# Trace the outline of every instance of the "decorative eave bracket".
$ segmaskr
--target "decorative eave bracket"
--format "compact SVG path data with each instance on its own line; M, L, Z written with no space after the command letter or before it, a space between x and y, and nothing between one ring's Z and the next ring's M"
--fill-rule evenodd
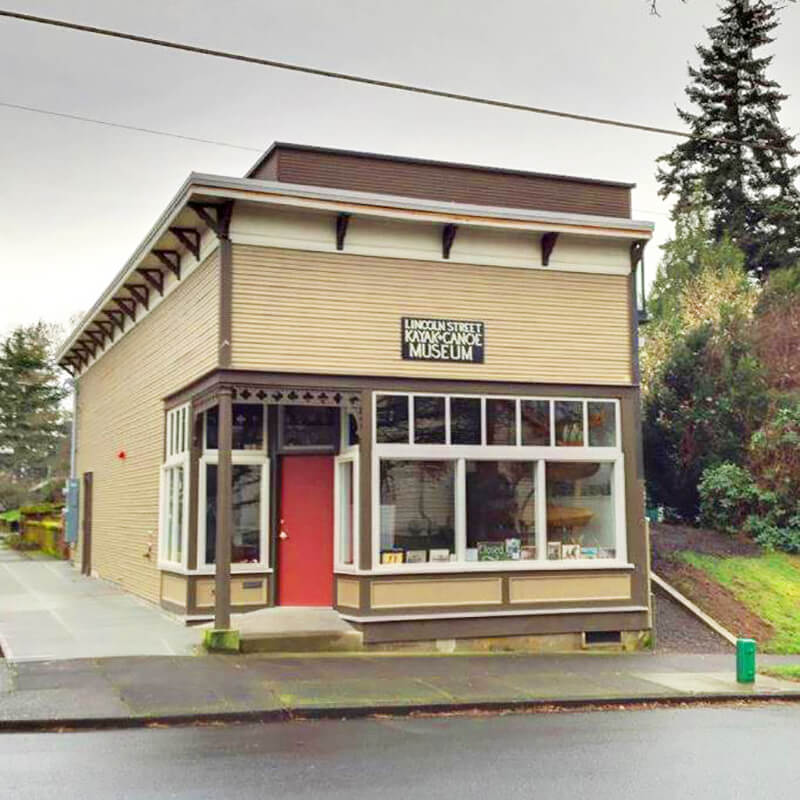
M201 235L199 231L194 228L188 227L173 226L168 229L187 249L195 258L198 262L200 259L200 247Z
M452 223L444 224L442 231L442 259L449 259L452 246L456 237L458 226Z
M549 261L557 241L559 234L556 232L546 232L541 237L541 262L542 266L549 266Z
M337 215L336 220L336 248L339 252L343 250L346 236L350 219L350 215L348 214L342 213Z
M227 201L220 203L213 203L191 202L187 204L204 223L221 239L228 239L229 235L233 206L233 201Z
M180 254L177 250L153 249L151 252L166 268L173 272L178 280L180 280L181 272Z

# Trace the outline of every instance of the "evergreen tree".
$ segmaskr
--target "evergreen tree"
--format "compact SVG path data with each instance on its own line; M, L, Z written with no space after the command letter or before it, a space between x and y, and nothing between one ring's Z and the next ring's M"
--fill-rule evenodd
M49 477L54 461L62 455L64 439L66 435L66 417L61 405L67 391L52 357L53 330L41 322L31 326L15 328L0 345L0 503L7 504L10 497L15 499L33 486Z
M697 45L700 67L689 67L690 83L685 92L698 111L677 110L695 138L687 139L661 158L657 176L662 197L676 196L675 213L687 208L699 184L711 211L711 230L718 241L727 234L745 254L746 269L760 276L774 269L794 263L800 254L800 196L796 184L800 169L791 163L793 138L779 125L778 114L785 97L777 83L766 76L772 56L756 56L756 52L773 41L772 33L778 25L778 11L783 7L766 0L729 0L722 8L718 24L708 29L709 46ZM767 144L771 149L743 146L743 141ZM713 141L699 137L715 137L728 141Z

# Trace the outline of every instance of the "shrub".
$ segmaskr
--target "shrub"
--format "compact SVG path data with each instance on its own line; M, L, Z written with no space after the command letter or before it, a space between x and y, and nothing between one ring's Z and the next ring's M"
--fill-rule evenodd
M752 519L760 510L765 501L748 470L727 461L720 465L706 469L703 473L698 487L700 498L700 516L702 523L717 530L732 534L740 532L746 520Z
M800 516L791 517L790 524L786 527L781 527L771 522L769 518L752 515L745 522L744 529L758 544L768 550L779 550L791 553L800 553Z
M769 420L753 434L750 440L748 458L751 471L758 476L759 484L775 493L781 506L792 511L800 495L800 403L796 402L792 405L777 409Z
M6 536L6 544L9 548L20 551L30 550L34 550L38 549L38 543L27 541L18 533L14 533Z

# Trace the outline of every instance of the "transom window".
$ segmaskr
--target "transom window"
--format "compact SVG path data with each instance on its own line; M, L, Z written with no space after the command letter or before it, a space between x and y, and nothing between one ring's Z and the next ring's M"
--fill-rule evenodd
M617 448L619 440L617 400L593 400L431 395L421 394L377 394L376 399L376 444L428 444L453 445L591 447Z
M375 397L375 443L373 461L373 566L378 569L402 569L411 564L420 569L446 569L469 563L479 569L491 568L491 562L538 562L543 566L590 566L622 562L626 559L623 456L620 445L618 400L609 399L554 398L378 393Z

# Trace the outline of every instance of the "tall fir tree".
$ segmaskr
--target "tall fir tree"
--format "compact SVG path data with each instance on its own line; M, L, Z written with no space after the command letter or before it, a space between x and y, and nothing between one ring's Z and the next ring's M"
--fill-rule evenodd
M771 34L779 24L778 15L783 6L766 0L729 0L721 9L718 24L707 29L710 44L697 46L701 66L689 67L690 83L685 92L698 112L677 109L693 136L660 158L657 176L662 197L676 197L673 213L678 214L691 203L699 187L710 210L713 236L720 241L727 233L745 255L746 269L761 277L773 270L796 262L800 254L800 195L796 183L800 169L794 162L793 139L777 120L782 102L787 98L777 83L766 76L772 57L756 55L774 40ZM770 149L750 147L740 142L756 142L769 145ZM702 137L718 137L729 141L712 141Z
M42 322L29 326L21 326L12 331L0 345L0 503L7 505L11 496L15 500L26 493L34 485L50 477L54 464L61 454L67 430L65 414L61 404L68 391L52 358L54 331Z

